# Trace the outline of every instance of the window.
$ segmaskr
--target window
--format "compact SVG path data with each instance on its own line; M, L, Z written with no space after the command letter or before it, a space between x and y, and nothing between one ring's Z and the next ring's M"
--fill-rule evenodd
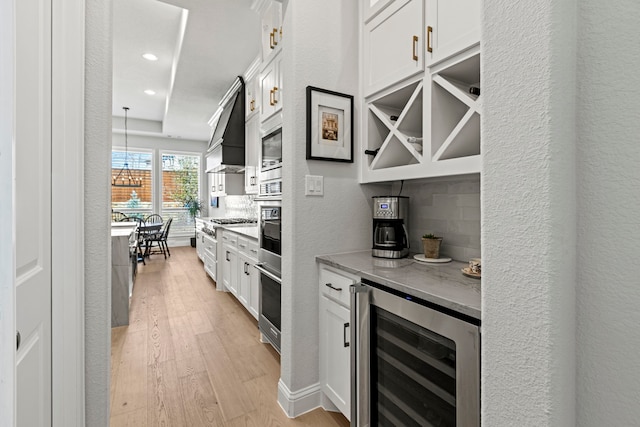
M153 208L152 183L152 152L129 152L113 150L112 153L112 181L116 177L126 162L132 174L136 178L141 178L142 187L120 187L112 186L112 211L121 212L130 217L145 217L152 213Z
M160 213L165 220L172 216L173 220L171 231L178 233L193 233L195 225L193 217L189 212L189 207L196 201L200 207L200 155L171 153L164 152L162 156L162 200Z

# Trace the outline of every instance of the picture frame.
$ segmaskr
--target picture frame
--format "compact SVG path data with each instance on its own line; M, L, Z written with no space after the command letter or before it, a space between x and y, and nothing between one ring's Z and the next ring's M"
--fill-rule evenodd
M307 86L306 90L307 112L307 141L306 160L320 160L353 163L353 96L311 86Z

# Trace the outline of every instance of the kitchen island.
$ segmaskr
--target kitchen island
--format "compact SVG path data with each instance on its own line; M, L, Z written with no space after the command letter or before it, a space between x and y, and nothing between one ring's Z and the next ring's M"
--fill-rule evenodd
M370 250L354 252L323 255L316 257L317 262L331 266L390 288L472 317L476 319L481 319L481 307L480 280L462 275L461 268L468 267L466 263L454 261L448 263L428 264L415 261L412 257L397 259L386 259L372 257Z
M112 259L112 278L111 309L112 313L111 324L112 327L120 326L129 324L129 306L131 294L132 294L135 268L134 260L131 254L133 249L135 252L137 222L113 222L111 229Z

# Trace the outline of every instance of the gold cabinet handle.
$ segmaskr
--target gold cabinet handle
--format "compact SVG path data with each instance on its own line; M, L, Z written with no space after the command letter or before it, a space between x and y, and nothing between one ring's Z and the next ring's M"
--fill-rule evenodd
M414 35L413 38L412 55L413 53L412 57L414 61L418 61L417 48L418 38L419 37Z
M270 37L270 49L274 49L275 48L275 44L274 33L272 32L271 31L269 35Z
M277 104L278 100L277 102L276 95L275 97L277 90L278 92L278 88L276 87L274 87L272 91L274 96L273 97L273 105Z
M255 99L252 99L250 103L250 110L252 113L255 109Z
M272 90L274 89L270 90L270 99L269 103L271 106L275 105L274 100L274 90Z
M278 30L277 28L273 28L273 33L274 37L273 38L273 43L275 47L278 43L276 39L276 35L278 34Z
M427 51L430 53L432 53L432 44L431 46L432 40L432 34L433 28L430 26L428 26L427 29Z

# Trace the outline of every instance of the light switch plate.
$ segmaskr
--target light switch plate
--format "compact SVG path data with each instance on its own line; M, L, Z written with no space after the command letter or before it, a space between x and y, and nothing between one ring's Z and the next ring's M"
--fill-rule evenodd
M312 196L323 196L324 192L323 191L323 176L305 175L305 195Z

